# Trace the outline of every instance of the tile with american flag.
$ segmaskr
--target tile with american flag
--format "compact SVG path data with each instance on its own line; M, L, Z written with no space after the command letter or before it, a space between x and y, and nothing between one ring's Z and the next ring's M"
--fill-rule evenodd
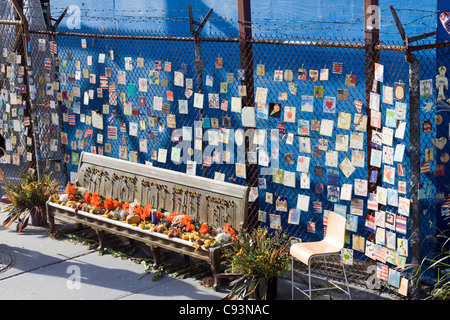
M381 245L377 244L375 244L375 259L380 262L385 263L386 263L386 259L388 254L388 249L385 247Z
M76 125L76 121L75 116L74 114L70 114L69 113L68 118L69 125Z
M307 232L311 233L315 233L316 230L315 223L316 222L310 221L307 224Z
M44 70L47 71L51 71L51 59L49 58L44 58Z
M320 201L313 201L313 212L316 213L322 213L322 202Z
M100 88L103 89L109 89L108 78L109 77L104 76L100 76Z
M406 235L407 231L407 218L399 215L396 218L396 232L400 233L401 234Z
M110 93L115 92L116 92L116 83L114 82L110 82L108 86L108 89Z
M387 281L388 279L388 267L387 265L383 263L377 262L377 278L382 280Z
M422 174L426 173L430 173L431 172L431 168L430 163L429 161L424 161L426 162L422 162L420 168L420 173Z
M107 137L109 139L117 139L117 127L115 126L108 126Z
M444 198L444 202L441 207L441 212L442 216L450 216L450 195L445 197Z
M57 55L57 45L56 41L50 41L50 53L53 55Z

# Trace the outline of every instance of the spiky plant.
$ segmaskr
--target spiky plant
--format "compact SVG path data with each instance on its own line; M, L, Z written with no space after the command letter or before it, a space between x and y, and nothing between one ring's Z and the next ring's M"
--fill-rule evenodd
M8 196L10 204L4 209L8 214L3 223L4 227L8 228L14 221L18 220L17 228L17 232L22 231L28 224L29 219L31 216L32 224L36 226L43 226L47 225L47 220L45 208L47 200L52 196L58 193L61 185L55 180L51 178L51 173L45 174L38 180L35 174L26 171L21 172L21 183L17 185L12 184L8 184L11 193Z
M418 269L417 274L419 275L418 280L420 281L424 276L430 272L434 272L435 278L430 294L426 299L433 300L450 300L450 238L447 233L443 232L437 235L437 240L444 240L441 242L440 251L432 258L426 257L422 262Z
M225 247L223 255L228 265L227 272L239 277L229 285L233 287L230 294L225 298L230 299L236 297L246 299L250 298L258 289L261 300L266 300L269 280L277 277L287 270L288 271L290 258L289 251L289 236L285 233L278 230L274 233L265 228L259 227L249 232L242 232L234 238L230 246Z

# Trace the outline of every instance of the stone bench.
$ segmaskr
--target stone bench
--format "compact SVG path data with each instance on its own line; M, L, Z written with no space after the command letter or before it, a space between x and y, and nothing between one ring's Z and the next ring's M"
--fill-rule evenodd
M151 204L153 208L164 208L169 212L177 212L190 215L192 220L222 228L227 223L238 231L247 227L248 217L248 206L249 188L247 187L186 174L109 157L84 152L81 153L77 175L77 186L85 188L91 192L97 192L106 198L111 196L120 200L132 203L136 201L142 205ZM105 246L105 232L111 233L142 242L149 246L154 258L156 269L160 264L160 247L169 250L206 261L210 264L214 277L214 289L218 290L220 284L217 275L220 271L220 264L223 246L217 246L209 248L194 246L192 242L174 237L170 238L165 234L143 229L138 226L86 212L48 201L46 207L51 231L55 231L54 216L62 216L80 224L89 226L97 232L100 250Z

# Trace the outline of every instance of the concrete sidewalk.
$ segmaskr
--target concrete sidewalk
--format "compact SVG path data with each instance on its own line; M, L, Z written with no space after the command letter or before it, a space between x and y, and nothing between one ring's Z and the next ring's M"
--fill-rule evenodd
M47 229L29 226L18 235L14 229L8 230L0 229L0 254L2 263L0 271L0 299L46 299L50 300L67 299L83 299L88 300L97 299L106 300L129 299L172 299L176 300L185 299L203 300L208 299L221 299L227 292L215 292L210 288L200 285L199 281L191 279L180 280L174 277L164 276L156 282L152 280L153 273L146 274L143 266L132 261L115 258L109 254L100 255L97 251L79 243L75 244L67 239L51 239Z
M153 273L146 273L144 266L128 259L115 258L110 254L101 255L95 250L84 244L69 241L67 237L51 238L47 228L28 226L18 235L15 231L15 223L7 230L0 226L0 299L4 300L17 299L25 300L29 299L38 300L105 300L219 300L229 294L228 283L223 284L220 292L215 292L212 288L203 286L200 281L189 277L182 279L168 275L164 275L158 280L152 281ZM352 291L352 298L356 300L382 300L390 298L355 287ZM278 283L278 300L291 300L290 280L282 277ZM71 228L71 225L64 221L56 220L58 229ZM182 255L168 252L172 261L179 259L180 263L184 263ZM344 299L339 293L334 291L331 295L333 299ZM5 214L0 212L0 221L4 220ZM302 299L301 294L297 293L295 298ZM146 255L142 250L136 254ZM194 260L190 260L191 264L198 263ZM320 299L329 298L325 296Z

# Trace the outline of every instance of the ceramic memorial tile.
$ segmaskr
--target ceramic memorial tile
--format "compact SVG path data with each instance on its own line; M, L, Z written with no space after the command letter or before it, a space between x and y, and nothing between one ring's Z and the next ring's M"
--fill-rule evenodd
M274 76L273 81L278 82L282 82L283 80L283 70L274 70Z
M355 171L355 168L352 163L348 157L346 157L341 163L339 166L339 167L347 179L348 178L349 178L351 174Z
M296 208L304 212L308 212L309 210L309 204L310 198L308 195L304 195L300 194L298 196Z
M383 82L384 80L384 65L378 64L380 63L375 63L374 78L376 81Z
M334 74L342 74L343 70L343 63L337 62L333 62L333 66L332 71Z
M314 86L314 97L317 98L324 98L324 87L322 86Z
M298 70L298 80L304 81L307 80L307 70L302 68L301 68L299 69Z
M322 81L328 81L329 79L329 69L323 68L325 69L320 69L320 75L319 80Z
M383 86L383 103L392 105L393 103L393 87L387 86Z
M361 179L356 179L355 178L354 183L355 181L354 194L358 196L362 196L366 197L367 195L368 185L367 180Z
M313 82L317 82L319 79L319 71L317 70L309 70L309 81Z
M335 113L336 111L336 99L337 98L333 97L326 96L323 101L323 112L328 113Z
M322 119L320 126L320 134L322 135L331 137L333 132L334 120Z
M265 65L263 64L257 64L257 75L260 76L265 76Z
M349 130L350 130L351 118L351 113L339 112L338 122L337 127L342 129Z
M350 135L350 148L355 149L364 149L364 135L363 133L353 132Z
M420 95L425 98L428 97L432 97L433 95L433 83L432 79L429 79L425 80L421 80L420 83Z
M338 89L337 100L340 101L348 101L349 96L349 92L348 89Z
M284 109L284 121L286 122L295 123L296 112L296 108L291 106L285 106Z
M314 98L314 96L302 95L301 106L301 111L304 112L313 112Z
M379 111L380 109L380 95L376 93L372 92L370 94L370 101L369 106L371 110Z

